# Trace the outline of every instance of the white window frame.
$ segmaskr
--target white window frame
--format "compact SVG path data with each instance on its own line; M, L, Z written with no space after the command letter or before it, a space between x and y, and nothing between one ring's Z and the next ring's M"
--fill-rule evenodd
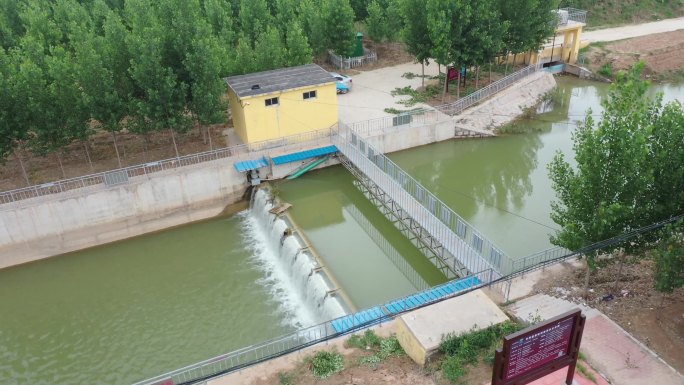
M313 91L308 91L303 93L303 100L317 99L317 90L311 90Z
M271 98L265 99L265 106L268 107L274 107L279 106L279 97L275 97ZM269 103L270 100L271 102L271 104L267 104ZM275 99L275 103L273 102Z

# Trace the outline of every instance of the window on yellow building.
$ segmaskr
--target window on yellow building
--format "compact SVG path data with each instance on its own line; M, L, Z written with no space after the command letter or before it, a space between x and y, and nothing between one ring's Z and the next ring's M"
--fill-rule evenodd
M316 91L314 90L315 91L304 92L303 94L303 98L304 100L316 98Z
M277 97L273 98L270 98L265 100L265 106L275 106L279 105L279 98Z

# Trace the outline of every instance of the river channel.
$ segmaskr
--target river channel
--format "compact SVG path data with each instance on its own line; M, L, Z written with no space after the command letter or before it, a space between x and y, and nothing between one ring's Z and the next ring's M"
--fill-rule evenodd
M319 321L310 309L303 309L293 288L271 262L274 253L264 246L266 233L257 230L248 211L233 216L201 222L0 271L0 384L127 384L258 342L263 341ZM548 217L553 194L545 168L557 150L570 153L574 121L581 120L589 106L599 113L599 100L607 93L607 86L563 77L558 78L560 99L552 109L522 123L532 128L532 132L496 138L445 142L390 154L393 159L510 255L521 256L549 247L548 236L556 226ZM362 309L446 280L352 184L353 178L340 166L307 174L296 180L278 185L283 199L293 204L291 214L321 256L325 264L352 302L351 307ZM654 91L664 91L666 101L684 96L684 86L657 86Z

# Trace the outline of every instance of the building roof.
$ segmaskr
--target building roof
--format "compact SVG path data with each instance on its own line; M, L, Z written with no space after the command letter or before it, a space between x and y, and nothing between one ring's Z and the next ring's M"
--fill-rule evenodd
M315 64L308 64L306 65L248 74L229 77L224 79L227 84L240 98L276 92L291 89L322 84L331 83L336 81L329 73L319 66Z

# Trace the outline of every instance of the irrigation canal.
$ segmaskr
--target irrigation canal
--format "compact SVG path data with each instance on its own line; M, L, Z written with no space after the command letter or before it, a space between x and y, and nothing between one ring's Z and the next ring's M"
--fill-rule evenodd
M278 244L269 233L269 227L252 212L244 212L233 216L210 220L0 271L0 384L127 384L319 322L324 316L299 293L297 281L280 265ZM568 78L558 78L561 100L536 118L522 123L534 132L497 138L446 142L400 152L390 157L512 256L522 256L549 246L547 236L555 226L548 217L553 194L545 168L556 150L570 153L573 122L581 119L589 106L598 112L600 98L606 95L607 86ZM291 214L357 308L363 308L446 281L444 277L397 231L352 184L352 176L341 166L315 172L281 185L281 198L293 204ZM684 97L684 87L668 85L653 88L664 93L665 101Z

